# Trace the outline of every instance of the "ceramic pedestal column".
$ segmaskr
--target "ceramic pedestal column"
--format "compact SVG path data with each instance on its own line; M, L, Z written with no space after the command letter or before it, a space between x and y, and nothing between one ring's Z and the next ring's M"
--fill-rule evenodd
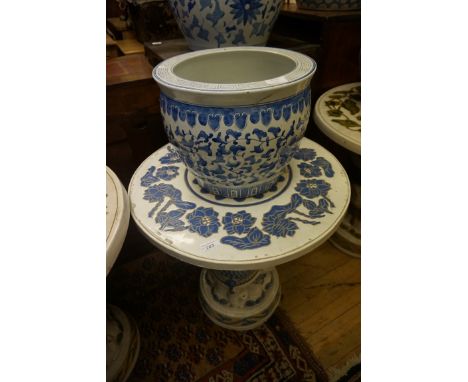
M202 308L209 318L220 326L236 330L247 330L256 327L266 321L273 313L280 301L281 291L278 274L275 268L265 270L247 271L232 271L202 270L200 281L200 300Z
M200 302L205 313L217 324L231 329L242 330L255 328L267 320L279 304L281 293L280 282L275 266L292 260L310 252L329 238L342 221L350 201L350 185L346 172L334 156L317 144L304 138L278 182L269 192L249 198L231 199L209 193L201 187L182 162L171 145L167 145L153 154L142 163L133 176L129 186L132 216L142 233L154 244L167 253L183 261L203 268L200 281Z

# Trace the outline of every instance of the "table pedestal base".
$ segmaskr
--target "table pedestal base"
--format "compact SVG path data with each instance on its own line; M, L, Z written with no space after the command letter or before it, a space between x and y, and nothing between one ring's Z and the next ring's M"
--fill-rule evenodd
M200 301L205 314L216 324L231 330L249 330L257 327L264 323L273 313L280 302L281 292L278 273L274 267L266 270L244 271L224 271L203 269L200 278Z
M106 369L107 373L106 382L122 382L126 381L135 365L139 353L140 345L140 339L138 330L135 322L117 307L108 304L106 315Z

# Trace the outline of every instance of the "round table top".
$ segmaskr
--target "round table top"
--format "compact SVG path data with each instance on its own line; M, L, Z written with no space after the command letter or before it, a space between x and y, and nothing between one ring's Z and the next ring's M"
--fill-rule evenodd
M114 263L121 249L126 236L130 217L130 210L127 192L114 172L110 168L106 166L106 274L108 274Z
M361 83L357 82L339 86L329 90L320 96L315 105L314 110L314 121L323 133L338 144L356 154L360 154L361 150Z
M167 145L155 152L142 163L134 174L128 188L132 217L144 235L154 244L167 253L185 262L211 269L236 270L259 269L284 263L307 253L327 240L342 221L350 200L350 183L345 170L335 157L321 146L304 137L299 149L276 185L264 195L242 199L231 199L214 196L201 188L194 177L186 168L171 145Z

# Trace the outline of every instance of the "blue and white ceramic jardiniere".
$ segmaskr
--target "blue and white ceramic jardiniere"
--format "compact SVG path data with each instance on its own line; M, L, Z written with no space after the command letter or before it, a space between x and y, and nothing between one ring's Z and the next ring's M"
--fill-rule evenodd
M306 130L310 114L310 81L316 69L316 64L311 58L296 52L276 48L254 47L240 47L203 50L177 56L160 63L153 71L153 76L160 86L161 92L160 100L165 130L171 143L176 147L178 154L203 187L211 193L231 198L243 198L265 192L274 185L290 160Z
M195 50L211 48L246 45L265 46L273 26L279 14L282 0L169 0L175 18L191 49Z

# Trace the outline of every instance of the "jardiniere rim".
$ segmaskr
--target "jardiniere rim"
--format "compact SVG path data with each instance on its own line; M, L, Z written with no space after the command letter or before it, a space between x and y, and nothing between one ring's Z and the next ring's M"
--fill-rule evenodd
M299 87L296 91L300 91L302 87L300 84L307 86L309 78L315 73L317 66L315 61L311 58L300 53L284 49L267 47L231 47L201 50L176 56L166 60L157 65L153 70L153 76L154 80L163 87L176 91L185 92L193 94L208 95L232 95L270 91L274 92L283 88L290 87ZM219 55L233 52L244 52L248 54L252 52L268 55L277 55L294 63L294 68L281 75L259 81L255 81L238 83L219 83L195 81L183 78L175 73L174 69L181 63L200 57L214 55ZM263 65L260 61L258 65Z

